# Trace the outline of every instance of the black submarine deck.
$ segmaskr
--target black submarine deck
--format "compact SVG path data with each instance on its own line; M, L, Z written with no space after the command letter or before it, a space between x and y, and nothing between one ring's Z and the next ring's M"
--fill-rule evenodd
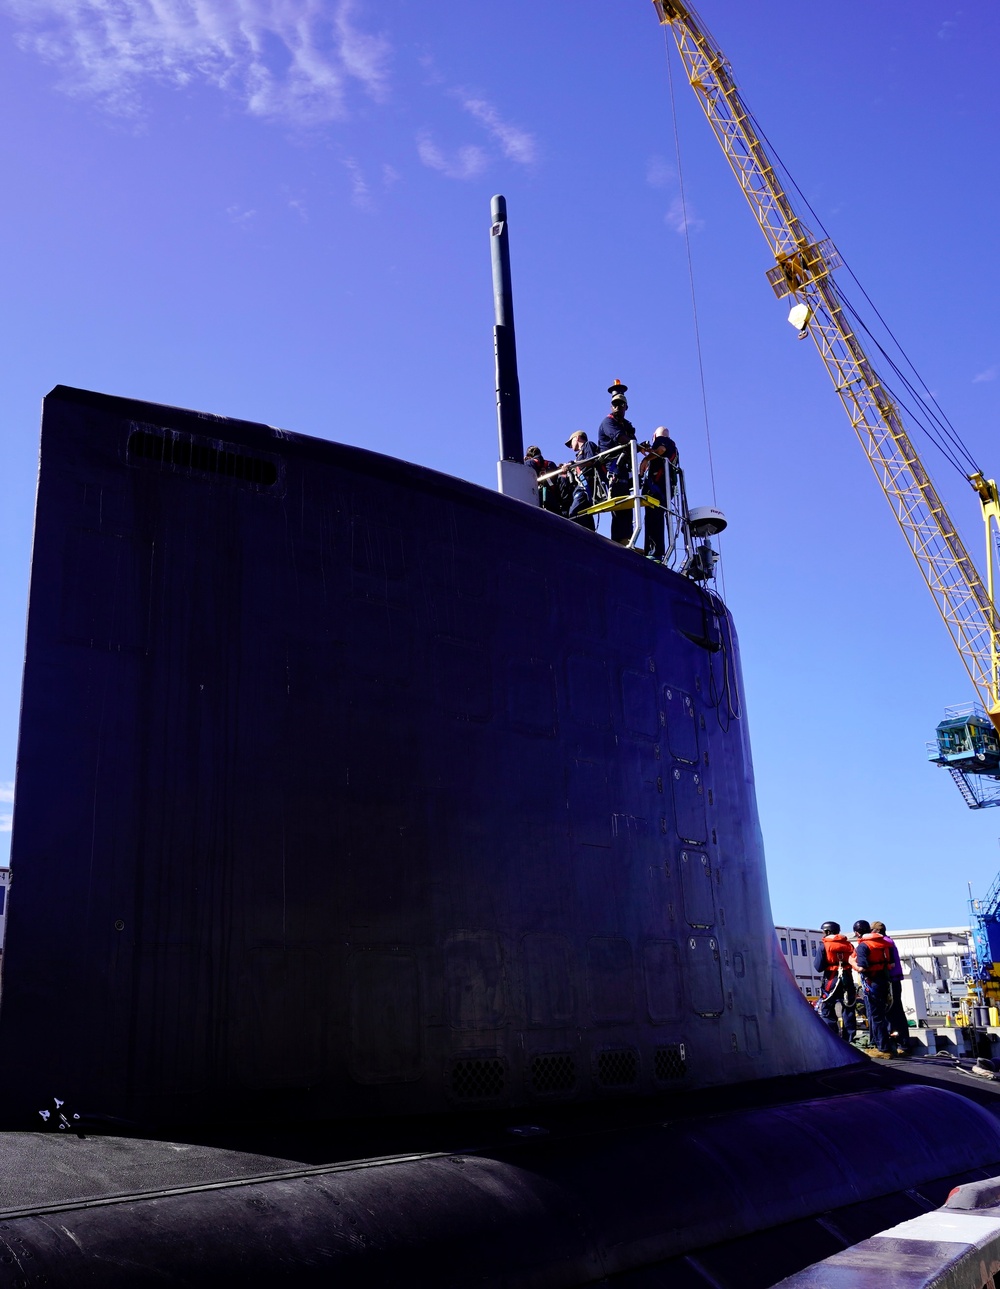
M864 1065L685 1094L600 1105L366 1121L269 1124L264 1106L255 1125L170 1125L161 1137L147 1126L72 1120L73 1130L3 1133L0 1142L0 1285L192 1285L263 1284L559 1286L601 1284L644 1289L760 1289L893 1225L941 1206L954 1186L1000 1174L1000 1087L953 1065L911 1058L886 1068ZM911 1131L923 1109L938 1122L923 1135ZM942 1132L942 1095L953 1118Z

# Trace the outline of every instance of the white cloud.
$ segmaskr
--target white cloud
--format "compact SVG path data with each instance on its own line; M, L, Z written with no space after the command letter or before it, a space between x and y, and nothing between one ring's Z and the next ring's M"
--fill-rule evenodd
M957 22L950 20L945 20L937 33L938 39L947 40L953 36L954 30L957 26Z
M0 833L10 833L12 830L12 814L0 814Z
M343 117L352 81L378 102L388 94L388 41L355 27L353 0L155 0L0 0L0 8L12 15L19 26L18 43L60 69L62 90L95 98L108 110L126 117L142 116L144 85L150 81L175 87L205 83L236 96L250 114L311 126Z
M973 379L973 383L977 383L993 381L998 376L998 367L995 363L994 365L977 374Z
M360 165L354 157L347 157L342 159L342 164L348 172L351 185L352 203L360 209L369 210L373 208L369 186Z
M481 148L474 145L467 145L459 148L450 155L443 153L428 133L424 132L417 136L417 149L420 160L424 165L441 173L447 177L457 179L468 179L480 174L486 167L488 158L486 152Z
M471 96L458 89L456 93L465 111L478 120L497 142L506 158L523 165L531 165L537 158L537 147L534 137L527 132L502 120L496 109L484 99Z
M14 786L13 782L0 782L0 803L12 803L14 800Z
M345 70L362 84L376 101L384 102L388 94L388 80L386 67L388 51L388 43L384 37L361 32L351 22L354 6L351 0L341 0L334 20L339 42L339 55Z
M256 217L256 209L246 209L238 205L233 205L226 208L226 213L232 223L238 226L245 227Z
M506 122L491 103L460 88L447 89L447 94L459 101L463 109L483 127L506 159L522 165L532 165L537 159L537 146L534 136L519 127ZM460 147L449 153L442 150L428 131L424 130L417 135L417 152L423 164L450 178L466 180L482 173L488 165L491 153L485 147L470 144Z
M689 205L685 209L685 205L679 197L674 199L664 217L664 221L677 233L683 233L687 230L700 231L704 226L704 222L694 214Z
M647 160L646 171L646 181L649 186L660 189L665 188L675 179L675 171L661 155L653 155Z
M418 56L418 63L425 73L425 84L433 86L444 85L445 77L438 69L433 54L424 49Z

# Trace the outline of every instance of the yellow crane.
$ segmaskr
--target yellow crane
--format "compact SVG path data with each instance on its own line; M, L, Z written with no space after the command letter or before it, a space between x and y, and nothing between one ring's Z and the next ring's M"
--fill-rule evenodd
M990 720L954 718L943 735L939 725L939 764L947 765L971 807L999 802L978 799L975 775L1000 776L1000 620L994 600L995 535L1000 531L1000 501L996 483L977 470L966 475L981 503L986 539L987 580L985 585L906 431L899 411L863 347L831 275L843 262L829 239L817 241L795 211L736 84L730 66L694 10L679 0L653 0L660 23L671 30L689 81L776 260L766 275L777 297L794 300L788 320L812 338Z

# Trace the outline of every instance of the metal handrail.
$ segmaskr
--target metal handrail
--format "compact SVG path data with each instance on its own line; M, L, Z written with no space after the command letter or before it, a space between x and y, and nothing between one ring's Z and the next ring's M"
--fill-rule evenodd
M586 469L594 467L607 458L615 454L620 454L624 449L624 445L618 445L581 460L575 460L560 465L556 470L538 476L537 483L543 483L557 477L572 468Z
M557 469L537 476L538 485L544 484L573 470L596 472L603 463L612 457L620 458L627 449L629 453L632 484L632 490L613 499L608 496L578 512L579 516L600 514L630 504L633 510L633 526L627 548L634 549L642 529L642 513L645 506L656 506L662 509L665 517L664 554L661 562L667 564L673 559L679 538L683 539L686 554L692 544L688 528L686 490L683 469L676 463L667 462L668 478L667 500L663 503L642 494L638 456L639 443L633 438L626 444L618 444L586 458L561 464ZM647 449L643 457L650 455Z

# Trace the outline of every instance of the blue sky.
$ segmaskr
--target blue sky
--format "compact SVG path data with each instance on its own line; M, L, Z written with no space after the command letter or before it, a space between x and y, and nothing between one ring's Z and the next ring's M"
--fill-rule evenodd
M713 501L688 268L690 245L717 502L731 519L724 546L725 590L739 629L775 920L797 924L878 916L894 927L962 922L968 881L982 894L1000 866L1000 811L968 812L946 775L923 760L944 705L972 698L970 686L811 344L798 343L765 279L769 252L673 59L685 207L681 206L665 42L648 0L580 0L575 4L298 0L0 0L0 161L7 184L2 207L3 434L0 690L0 814L7 812L14 769L40 398L58 382L257 420L393 454L493 486L495 459L488 226L491 193L508 196L526 437L554 457L571 429L597 427L612 377L625 379L637 428L670 425L687 468L692 503ZM996 475L1000 358L996 229L1000 3L933 5L905 0L823 7L784 0L703 0L701 9L767 135L979 462ZM977 499L928 446L925 460L977 558L982 546Z

